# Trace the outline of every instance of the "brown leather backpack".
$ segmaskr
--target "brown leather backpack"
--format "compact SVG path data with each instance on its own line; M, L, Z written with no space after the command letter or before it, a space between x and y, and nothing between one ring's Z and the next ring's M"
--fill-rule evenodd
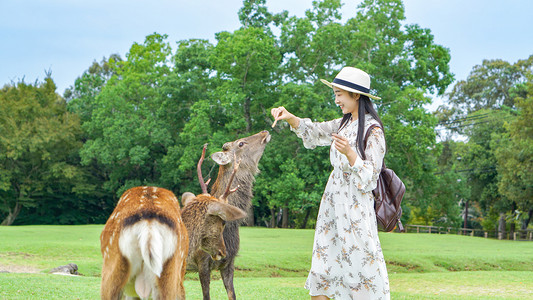
M379 229L388 232L393 231L397 226L400 232L406 232L400 220L402 213L401 202L405 192L405 185L392 169L387 168L383 159L383 164L377 183L377 187L372 191L375 198L375 203L374 207ZM372 129L380 126L376 124L372 124L367 130L364 140L365 150L368 137Z

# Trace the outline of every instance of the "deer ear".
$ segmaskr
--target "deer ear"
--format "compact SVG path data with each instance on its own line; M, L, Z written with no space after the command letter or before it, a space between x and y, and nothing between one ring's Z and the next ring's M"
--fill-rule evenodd
M233 158L234 157L227 152L217 152L213 154L212 154L211 158L218 164L221 165L225 165L231 162L232 162Z
M218 216L225 221L232 221L241 219L245 218L247 214L242 210L234 206L225 203L217 202L211 202L208 207L207 214L212 215Z
M189 192L184 192L186 193L183 193L181 201L183 206L186 206L193 201L196 197L194 194Z

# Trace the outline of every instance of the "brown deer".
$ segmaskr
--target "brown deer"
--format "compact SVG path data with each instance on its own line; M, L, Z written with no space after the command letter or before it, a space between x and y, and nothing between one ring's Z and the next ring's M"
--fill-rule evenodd
M232 180L230 180L225 193L218 199L210 196L204 187L204 194L195 197L192 193L184 193L182 200L185 206L181 212L176 198L172 192L161 188L151 187L141 187L133 188L125 192L119 201L115 210L107 222L101 237L101 247L103 258L101 294L102 299L120 299L123 292L129 297L135 298L172 299L185 299L185 292L183 286L187 257L199 252L208 253L213 260L220 260L226 256L226 250L222 236L225 222L241 219L246 216L245 212L227 203L227 196L236 190L230 188ZM238 167L236 163L234 173Z
M132 188L126 191L121 197L115 209L106 223L100 238L103 260L101 290L101 298L105 300L112 299L121 299L123 293L132 298L147 298L151 295L153 299L185 299L185 291L183 286L188 250L188 236L186 228L182 221L178 199L171 191L162 188L145 186Z
M227 221L234 221L242 219L246 217L246 213L242 210L227 203L227 199L230 194L238 190L239 186L231 190L231 185L240 164L236 162L232 171L224 194L218 199L207 193L207 184L204 183L201 171L201 165L204 159L207 143L203 149L202 155L198 164L198 176L203 194L196 196L191 193L184 193L182 197L182 203L184 206L182 210L182 217L187 229L190 234L189 245L190 250L187 259L188 264L197 265L203 261L205 261L205 257L209 257L214 261L218 261L226 257L227 253L225 244L223 238L223 232Z
M255 179L255 175L259 172L258 164L266 146L271 137L268 131L263 131L257 134L230 142L224 144L222 152L214 153L211 157L216 163L220 165L216 181L212 186L211 193L214 197L220 197L225 192L223 187L229 187L233 179L238 186L236 191L227 197L228 203L241 209L247 213L251 207L251 200L253 196L252 190ZM209 291L211 270L219 270L221 274L227 293L229 299L236 299L233 282L234 272L234 262L239 249L240 240L239 235L239 221L231 221L226 223L223 233L223 237L226 248L226 258L219 260L215 260L209 255L205 253L198 253L194 259L188 260L187 271L198 271L202 287L203 295L203 300L210 299ZM240 161L238 170L234 172L235 168L236 159ZM199 170L203 160L203 157L198 164ZM199 180L203 183L203 178ZM199 177L201 178L200 170Z

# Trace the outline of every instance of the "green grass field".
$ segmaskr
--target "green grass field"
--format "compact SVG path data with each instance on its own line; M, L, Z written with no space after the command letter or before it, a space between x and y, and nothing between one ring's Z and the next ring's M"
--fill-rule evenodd
M451 235L380 233L381 242L388 268L393 299L533 299L533 242L500 241L473 237ZM103 225L82 226L34 226L0 227L0 270L6 270L38 273L0 273L0 299L99 299L101 259L99 245L99 236ZM310 263L314 230L302 230L253 228L241 227L241 250L236 262L235 285L238 299L310 299L303 288ZM76 263L84 276L75 277L46 274L49 269L69 263ZM201 299L201 287L195 273L187 275L185 286L188 299ZM226 299L224 287L217 272L213 274L211 289L212 299Z

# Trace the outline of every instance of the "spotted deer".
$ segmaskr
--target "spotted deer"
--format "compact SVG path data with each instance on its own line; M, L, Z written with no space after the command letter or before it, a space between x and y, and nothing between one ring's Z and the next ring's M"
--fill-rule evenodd
M230 142L223 144L223 151L214 153L211 157L216 163L220 165L217 178L211 189L211 194L215 197L221 197L221 196L233 180L238 187L236 191L227 197L227 201L231 205L239 208L246 212L249 212L253 195L252 190L255 179L255 175L259 172L258 163L262 156L267 143L270 141L271 137L268 131L263 131L256 134ZM204 300L210 299L210 295L209 291L211 270L219 270L228 295L228 299L236 299L233 281L234 273L234 261L238 253L240 241L239 234L239 227L240 221L228 221L223 232L223 237L226 248L226 257L219 260L214 260L211 255L204 253L196 253L193 260L190 253L188 260L187 271L198 272L201 283ZM239 160L239 169L235 172L236 160ZM198 168L200 168L202 160L201 158Z
M112 299L121 299L123 294L130 298L141 298L145 299L151 296L154 299L185 299L185 292L183 283L186 267L186 259L188 252L188 236L186 228L182 221L179 203L175 195L170 191L162 188L145 186L132 188L126 191L121 197L105 226L100 237L103 260L101 290L101 298L105 300Z

